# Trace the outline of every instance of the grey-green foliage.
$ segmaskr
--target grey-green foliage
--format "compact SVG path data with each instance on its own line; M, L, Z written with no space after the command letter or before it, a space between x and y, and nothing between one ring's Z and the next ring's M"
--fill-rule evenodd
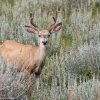
M23 74L25 73L18 73L17 70L13 69L12 68L11 64L4 61L2 60L4 59L0 58L0 99L19 99L19 100L23 98L26 98L26 99L23 100L26 100L27 99L26 93L27 90L25 89L28 88L28 87L25 82L26 81L23 81L25 75Z
M85 80L84 78L84 81L81 81L80 79L80 83L82 84L78 85L75 78L76 77L72 78L69 74L69 82L68 80L69 84L68 91L71 91L73 100L99 100L100 98L100 81L97 79L98 78L93 75L93 78L89 80Z
M85 45L78 48L79 49L75 51L73 50L69 52L67 61L69 66L68 68L70 69L68 70L75 74L76 72L77 74L80 73L82 74L83 70L84 72L85 67L87 67L92 70L95 71L95 69L100 69L100 44L99 46L100 43L96 44L92 44L92 42L90 45L86 44Z
M69 28L68 26L68 33L70 32L72 36L73 40L72 44L73 48L71 48L70 52L69 50L67 57L68 55L67 63L68 61L68 68L71 73L76 74L82 74L84 71L84 69L88 69L88 68L93 71L97 70L95 69L100 69L100 52L99 54L100 50L100 22L97 17L98 22L94 22L94 19L91 18L91 12L87 11L84 11L84 15L83 12L79 11L80 12L73 11L71 18L71 24Z
M14 98L20 94L24 94L20 97L24 100L66 100L67 93L67 89L68 89L73 86L75 96L79 95L80 99L81 100L96 100L97 94L94 93L96 86L98 83L97 87L99 87L99 81L95 79L96 80L92 80L82 83L84 79L80 78L78 76L83 75L87 76L95 70L93 69L99 69L100 65L99 61L100 59L100 19L100 15L98 11L97 12L94 16L96 17L94 19L93 14L93 13L92 9L96 3L100 4L98 0L80 0L71 0L19 0L12 2L11 0L7 0L5 1L1 0L2 4L0 7L1 8L0 13L0 42L2 42L7 39L12 39L25 44L32 44L34 45L37 40L36 35L31 34L26 31L24 26L29 24L29 13L32 12L33 14L34 19L34 23L38 24L39 27L43 28L47 28L50 23L52 23L51 15L55 15L56 10L57 12L58 10L58 17L57 22L63 21L63 26L62 31L51 35L49 47L48 54L42 73L39 79L39 88L37 91L36 86L37 88L36 80L33 75L32 78L34 80L31 80L32 84L31 88L26 90L26 86L27 82L21 80L23 79L20 79L22 75L15 70L10 70L11 65L7 64L5 64L1 59L0 62L0 95L2 94L3 97ZM87 72L88 68L92 72ZM78 80L77 80L77 76L80 79ZM70 73L71 77L69 78ZM82 81L80 82L76 83L78 82L77 81Z

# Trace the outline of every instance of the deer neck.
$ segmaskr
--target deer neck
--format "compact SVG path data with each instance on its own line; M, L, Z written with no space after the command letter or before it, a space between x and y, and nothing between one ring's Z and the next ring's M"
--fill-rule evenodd
M43 45L39 45L38 54L39 54L39 58L42 60L44 60L47 54L47 47Z

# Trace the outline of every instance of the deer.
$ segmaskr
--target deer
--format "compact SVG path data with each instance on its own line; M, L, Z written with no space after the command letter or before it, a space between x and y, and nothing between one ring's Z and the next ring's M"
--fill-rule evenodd
M29 25L25 25L25 28L27 32L32 33L38 35L38 42L39 42L38 46L30 44L23 44L19 43L14 40L5 40L0 46L0 54L2 58L6 61L11 63L14 66L16 63L17 61L18 65L18 69L19 73L23 69L25 70L25 74L27 78L32 74L35 74L36 77L40 76L41 72L43 68L45 59L46 59L47 53L47 47L49 39L53 32L54 33L55 33L59 31L62 27L62 22L57 23L57 13L55 17L53 15L52 19L53 17L53 22L47 29L43 29L39 28L35 23L34 25L32 13L30 13L30 23Z

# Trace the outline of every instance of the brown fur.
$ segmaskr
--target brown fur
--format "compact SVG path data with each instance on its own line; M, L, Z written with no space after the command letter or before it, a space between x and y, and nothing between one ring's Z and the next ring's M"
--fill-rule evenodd
M0 55L6 60L10 62L14 65L14 64L18 64L19 66L18 65L18 70L21 71L23 69L27 70L26 71L27 76L28 74L35 73L37 75L39 75L40 74L43 67L43 62L45 58L46 54L45 53L46 48L42 48L42 49L39 47L34 46L30 45L26 45L15 42L17 41L11 40L7 40L1 45L0 46ZM41 53L44 53L42 56Z

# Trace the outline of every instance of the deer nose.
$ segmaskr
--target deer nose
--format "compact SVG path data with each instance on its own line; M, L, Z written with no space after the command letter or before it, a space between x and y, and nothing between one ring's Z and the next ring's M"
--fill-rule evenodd
M41 42L45 45L47 44L47 41L45 41Z

